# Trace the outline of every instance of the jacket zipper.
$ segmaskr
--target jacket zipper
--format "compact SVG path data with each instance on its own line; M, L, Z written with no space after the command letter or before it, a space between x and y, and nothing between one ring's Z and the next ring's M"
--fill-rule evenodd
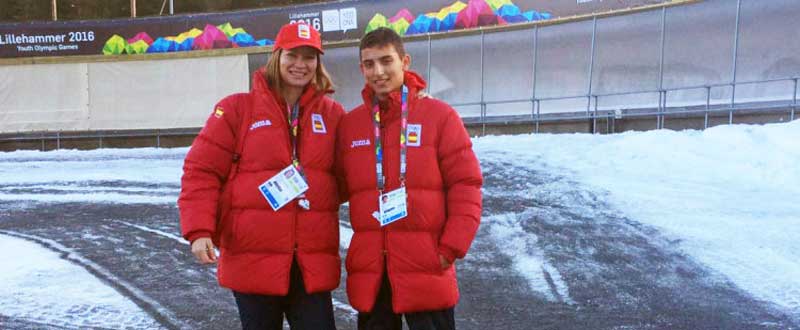
M386 273L387 279L392 290L393 293L394 291L391 280L389 276L389 264L388 241L388 233L386 227L382 225L381 230L383 235L383 239L382 243L383 247L382 251ZM381 128L382 132L381 137L381 142L384 147L384 153L387 146L385 142L387 141L388 124ZM385 182L384 191L385 191L388 184L388 180L386 176L384 182ZM385 176L387 172L384 171Z
M293 259L297 257L298 267L299 263L298 244L296 240L297 234L297 219L298 211L294 202L286 205L292 207L294 210L292 217L291 235L292 249L292 255ZM288 148L290 155L290 159L289 164L293 166L292 155L292 148L297 147L292 145L292 139L290 131L291 127L288 121L290 114L286 112L286 120L283 122L286 123L286 128L284 131L287 135L287 140ZM298 112L298 131L299 129L300 114ZM301 137L298 134L297 140L299 141ZM298 151L298 162L299 160L299 148Z
M382 252L384 260L384 264L388 275L388 258L387 239L388 235L384 226L381 226L381 230L383 235L382 248ZM381 128L381 144L384 150L384 155L385 157L386 143L386 132L388 131L385 124ZM381 197L380 194L385 193L386 189L386 184L388 184L385 167L384 168L384 191L379 191L378 201ZM380 117L383 118L383 113ZM381 111L380 107L378 111ZM380 211L380 204L379 209Z

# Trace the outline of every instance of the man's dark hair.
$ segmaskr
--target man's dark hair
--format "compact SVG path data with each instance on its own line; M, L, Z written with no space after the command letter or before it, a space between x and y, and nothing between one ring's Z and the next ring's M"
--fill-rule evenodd
M397 52L400 58L405 56L405 51L401 37L394 31L388 28L382 27L370 32L363 36L360 42L359 49L359 56L360 58L361 51L367 48L381 48L388 45L392 45Z

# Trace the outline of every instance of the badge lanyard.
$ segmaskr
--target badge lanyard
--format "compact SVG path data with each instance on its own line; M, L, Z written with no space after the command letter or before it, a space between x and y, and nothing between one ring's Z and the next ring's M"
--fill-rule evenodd
M297 155L297 148L299 121L299 103L295 103L293 107L287 106L289 130L292 146L292 163L297 169L302 178L307 181L301 164ZM298 202L301 207L307 210L310 208L309 201L305 198L305 194L303 194L298 197L299 198Z
M400 176L399 178L401 187L405 187L406 169L407 137L408 101L407 103L408 92L408 88L403 84L401 98L401 121L400 144ZM380 120L380 109L377 101L375 99L372 116L374 126L376 162L376 175L378 190L382 195L385 188L385 177L383 174L383 151L381 139Z

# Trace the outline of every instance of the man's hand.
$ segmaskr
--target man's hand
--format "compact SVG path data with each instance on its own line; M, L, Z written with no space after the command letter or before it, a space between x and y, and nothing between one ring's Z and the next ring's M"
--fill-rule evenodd
M217 262L217 257L214 245L211 238L204 237L196 239L191 245L191 250L197 259L201 264L211 264Z
M439 254L440 265L441 263L442 270L444 270L448 268L453 264L449 262L448 262L446 258L444 256L440 255Z

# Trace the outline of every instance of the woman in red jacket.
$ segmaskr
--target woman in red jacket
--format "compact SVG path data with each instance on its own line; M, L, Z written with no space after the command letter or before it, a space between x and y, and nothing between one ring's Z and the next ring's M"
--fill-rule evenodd
M305 24L289 24L280 30L267 66L253 74L253 86L250 92L228 96L217 104L186 157L179 204L182 234L191 244L192 252L202 264L218 263L218 282L233 291L244 329L282 329L284 314L293 329L335 329L331 293L339 285L340 269L338 226L339 197L333 172L335 133L344 112L341 105L326 96L333 85L321 62L322 49L320 33Z

